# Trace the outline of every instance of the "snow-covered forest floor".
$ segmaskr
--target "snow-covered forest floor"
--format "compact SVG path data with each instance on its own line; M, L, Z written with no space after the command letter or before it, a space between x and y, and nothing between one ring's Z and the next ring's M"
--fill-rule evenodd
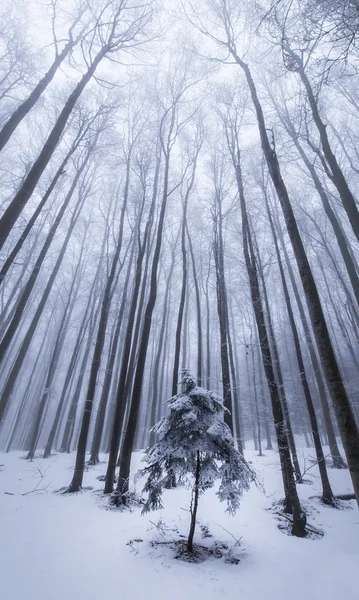
M308 522L325 533L321 539L298 539L287 535L278 529L278 521L268 509L283 493L277 452L268 450L261 459L247 444L246 457L256 469L264 485L264 491L253 486L249 492L244 494L240 510L234 518L225 514L225 506L219 503L212 489L200 499L197 530L194 542L212 546L217 542L228 544L230 556L241 559L237 564L213 557L196 564L176 560L174 550L166 543L152 544L156 540L164 543L188 534L190 491L184 488L166 491L164 495L164 509L141 517L140 507L128 511L106 510L108 504L101 493L102 483L97 479L107 470L105 461L85 473L84 484L87 488L81 494L63 495L55 492L70 482L75 455L56 455L48 460L39 458L32 462L21 460L25 453L0 454L1 559L0 564L1 598L5 600L107 600L115 598L157 600L167 599L178 600L186 598L266 600L319 600L358 599L359 533L359 514L354 501L343 502L344 510L329 509L310 497L319 494L320 488L315 465L304 476L313 483L298 486L303 505L308 511ZM348 471L329 470L334 493L346 493L352 490ZM297 447L305 468L310 468L314 450ZM141 466L141 453L134 454L133 473ZM207 526L212 537L202 538L201 526ZM136 483L136 491L141 492L141 484Z

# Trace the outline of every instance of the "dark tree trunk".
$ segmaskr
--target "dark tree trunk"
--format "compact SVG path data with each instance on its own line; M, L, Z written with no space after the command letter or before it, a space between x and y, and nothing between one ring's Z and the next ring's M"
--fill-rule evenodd
M53 79L59 67L75 46L79 40L70 39L61 52L56 55L55 59L49 69L30 94L18 107L7 121L0 131L0 151L2 150L14 132L21 122L34 106L42 94Z
M198 279L196 267L195 259L192 242L188 228L188 226L186 223L187 235L191 259L193 279L195 289L196 303L197 331L197 382L198 386L202 386L202 372L203 350L201 308L200 295Z
M100 307L99 304L95 313L91 315L89 331L86 345L82 359L78 375L74 392L72 398L69 411L68 413L60 447L60 452L65 452L70 453L74 431L78 404L85 376L91 349L93 344L93 337L95 330Z
M66 374L60 398L52 426L45 447L43 458L48 458L51 454L52 449L60 421L61 414L62 414L67 392L69 388L74 375L77 362L79 358L80 350L85 336L88 319L91 300L90 296L79 330Z
M44 352L44 346L42 345L39 350L29 379L26 386L26 390L19 405L12 432L8 443L6 448L6 452L8 452L12 449L14 441L17 435L20 423L22 419L25 408L29 398L31 396L33 389L33 381L39 372L38 370L40 358L43 358ZM44 339L48 339L47 338L51 323L51 319L49 319L44 334Z
M179 377L179 369L181 345L181 338L183 318L186 295L187 279L187 257L185 240L187 207L188 197L187 193L184 200L183 211L181 241L182 265L182 281L180 301L179 305L175 339L175 351L172 378L172 389L171 396L175 396L177 393L177 388Z
M295 65L294 69L299 75L306 90L308 99L314 122L318 130L324 155L330 169L330 178L338 191L349 220L357 240L359 241L359 213L356 201L350 189L342 171L331 148L327 132L327 127L322 120L319 111L317 102L312 87L306 74L303 62L299 55L292 50L285 36L283 36L283 47L285 51L293 59Z
M334 468L346 468L346 465L340 453L337 443L333 425L330 413L329 405L324 382L320 368L310 330L299 293L290 261L288 256L283 237L280 227L277 225L276 230L276 234L280 240L292 286L299 312L310 357L316 381L318 391L323 413L326 430L328 435L329 445Z
M280 202L297 263L306 297L309 312L323 368L337 416L338 422L341 432L345 451L357 501L359 506L359 433L355 418L341 375L332 344L320 300L317 288L298 228L287 190L281 174L277 156L269 140L262 108L259 101L256 88L247 64L240 59L235 50L232 46L230 51L238 65L242 68L246 77L257 118L262 147L273 184ZM357 233L359 237L359 226Z
M160 363L162 352L165 357L164 343L166 327L169 311L169 301L171 289L171 283L175 261L175 251L177 244L177 239L175 245L174 243L171 259L171 263L169 273L167 277L165 294L163 308L163 312L158 340L156 355L154 363L152 382L153 380L152 391L151 413L150 420L150 430L156 424L158 411L160 403L159 389L162 393L162 388L159 384L160 370ZM153 431L150 431L150 437L149 444L153 445L155 441L155 435Z
M257 389L256 374L254 354L254 349L252 345L251 357L252 359L252 371L253 383L254 397L255 411L257 430L258 450L260 458L263 455L262 448L261 431L261 427L259 410Z
M52 354L45 382L42 393L41 399L37 407L36 415L34 420L28 453L26 458L32 461L35 455L38 441L44 419L44 415L50 398L51 388L57 369L62 348L64 343L71 314L74 304L74 300L72 297L73 290L75 285L76 274L75 274L65 309L63 313L59 329L52 352Z
M122 354L120 374L116 392L115 408L115 412L111 436L110 450L104 489L104 494L109 494L113 492L113 487L119 450L121 433L126 411L126 381L129 376L129 367L131 347L133 340L133 332L135 325L135 318L141 281L143 260L148 246L157 195L158 183L160 167L160 156L157 161L150 212L143 237L142 244L140 237L140 222L138 222L137 241L139 248L136 262L135 277L134 285L127 322ZM146 326L146 316L145 314L144 329ZM138 361L137 363L136 373L138 368ZM133 435L132 443L135 440Z
M215 192L216 196L216 213L214 216L214 238L213 249L216 268L217 309L218 313L220 333L220 348L222 372L223 395L224 405L227 410L224 416L224 420L234 434L232 407L233 402L231 388L230 370L228 340L228 314L226 288L224 272L223 243L223 235L222 231L223 221L220 192L217 188Z
M72 146L66 155L52 180L41 201L25 227L13 249L7 258L0 272L0 286L19 252L42 210L53 191L59 179L65 172L65 168L69 160L78 147L88 129L88 125L85 130L81 129L78 134Z
M12 392L24 360L44 309L63 259L74 228L84 204L85 197L80 196L72 216L63 244L40 301L36 311L25 335L19 351L9 374L1 395L0 402L0 423L4 416L5 412L12 395ZM11 338L6 338L7 347ZM16 317L19 319L23 308ZM28 287L27 292L27 296L31 295ZM6 335L0 345L1 347L6 337ZM12 331L16 332L13 327Z
M269 419L264 387L263 374L262 370L264 365L261 362L260 345L258 340L257 344L257 362L259 375L259 379L260 395L262 399L262 407L264 419L264 423L267 443L266 450L272 450L272 441L271 436Z
M23 290L14 315L0 344L0 365L5 355L21 321L22 316L43 264L47 255L48 251L67 208L82 174L90 157L93 147L89 147L85 157L73 180L71 186L48 234L28 280ZM75 209L76 214L79 210L78 206L82 207L85 198L80 198L77 202ZM70 228L73 228L76 221L72 217ZM4 412L0 408L0 422ZM68 235L65 240L69 241Z
M200 456L199 451L197 451L196 462L196 467L194 487L193 494L193 501L191 507L191 521L188 539L187 542L187 549L189 553L193 553L193 539L195 531L198 506L199 492L200 467Z
M104 46L97 55L88 69L69 97L43 147L38 157L34 163L17 193L4 212L0 220L0 251L3 246L9 234L25 206L32 195L41 176L48 164L62 135L68 120L77 101L88 83L94 74L99 64L109 50Z
M359 306L359 280L355 264L349 251L347 242L344 233L335 213L332 208L326 192L322 185L315 168L308 158L301 145L295 132L287 124L286 129L291 137L297 149L313 180L316 189L321 200L326 214L331 224L350 280L358 306Z
M68 493L77 492L81 490L85 465L86 450L94 398L95 398L97 379L101 363L111 305L113 294L113 286L118 266L120 254L122 246L124 222L128 197L130 174L130 169L131 151L127 161L125 186L118 235L116 242L116 247L107 279L101 306L100 317L96 338L89 379L80 433L77 450L76 462L72 481L66 491Z
M119 311L117 318L116 326L110 348L106 369L106 374L100 399L91 449L91 453L88 465L94 465L99 463L99 456L107 406L113 377L114 366L118 348L121 329L123 321L123 317L127 300L127 292L130 276L132 269L132 262L134 251L134 244L133 242L130 256L129 263L123 288L124 290Z
M210 312L209 291L209 285L210 269L210 265L208 269L208 274L206 280L206 290L205 294L206 298L206 374L207 390L211 389L211 345L210 338L211 338L210 334L211 326Z
M294 536L302 537L306 536L306 517L301 507L295 484L286 430L286 423L274 370L272 357L260 292L257 268L251 236L244 193L240 163L240 155L236 140L235 145L232 149L232 157L235 169L242 214L243 245L246 265L249 279L252 302L256 321L264 368L271 397L273 417L275 426L285 494L285 501L284 510L293 514L293 523L292 532Z
M274 226L265 190L264 189L267 213L273 238L280 274L285 300L290 325L293 338L298 366L303 392L309 415L314 442L318 464L322 486L322 501L326 504L333 506L336 504L329 480L325 462L325 459L321 443L318 424L308 382L303 359L297 327L295 321L288 289L282 264L281 257Z
M157 233L151 271L149 296L145 310L138 355L128 419L124 436L123 446L120 461L120 466L117 489L117 502L121 502L126 503L126 496L129 489L129 483L131 459L139 413L147 352L152 322L152 317L157 298L157 275L163 235L164 222L169 191L169 180L170 158L171 150L173 142L172 137L175 126L176 112L176 103L171 108L169 131L164 142L161 131L161 144L165 157L164 178L162 199L160 212L157 227ZM166 113L162 120L161 127L165 122L165 117L170 113Z
M292 426L288 404L284 384L278 348L274 332L266 285L265 283L262 266L261 267L259 255L257 252L257 258L259 265L259 273L262 284L263 296L264 302L266 309L266 314L268 327L269 339L272 350L274 363L274 369L278 383L278 388L285 418L289 446L291 451L295 475L297 483L302 483L302 479Z

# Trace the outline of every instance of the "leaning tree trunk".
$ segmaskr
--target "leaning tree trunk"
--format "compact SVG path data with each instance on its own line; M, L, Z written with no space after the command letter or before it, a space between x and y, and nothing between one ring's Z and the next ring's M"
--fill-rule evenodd
M316 189L321 200L325 212L330 222L336 238L355 296L358 307L359 305L359 279L355 265L349 250L347 242L344 233L335 213L332 208L327 194L321 182L314 166L310 161L300 143L297 136L294 132L293 129L286 126L287 131L291 137L297 149L313 180Z
M306 534L306 517L301 507L295 484L286 430L286 424L279 391L275 375L267 328L265 321L256 263L251 236L243 187L239 149L233 150L232 154L241 205L242 217L243 245L253 307L256 321L264 368L271 397L273 417L275 426L285 494L285 501L284 510L293 514L292 534L303 538Z
M313 119L319 134L324 155L330 169L329 175L332 182L338 190L343 206L346 212L354 233L359 242L359 213L356 201L351 191L341 168L332 150L327 132L327 127L322 120L320 115L316 98L309 80L306 74L304 64L302 58L292 50L285 36L283 38L283 47L285 51L292 60L294 65L293 70L298 73L305 88Z
M73 49L78 41L78 37L75 41L71 38L60 53L56 55L55 59L49 69L26 99L22 102L3 126L0 132L0 151L2 150L14 132L21 122L34 106L53 79L57 71L65 59Z
M95 305L93 305L88 335L85 348L75 386L69 409L59 451L70 453L75 426L76 416L78 404L86 372L88 361L93 344L93 337L95 332L101 305L100 303L95 310Z
M133 288L123 346L121 362L121 368L116 393L115 408L115 412L111 435L110 449L104 489L104 494L109 494L113 492L113 485L115 478L116 467L118 458L122 426L124 421L126 406L126 379L133 375L129 373L129 364L135 324L136 309L138 304L138 298L141 282L143 261L149 245L149 238L153 220L158 187L158 183L160 168L160 156L157 161L150 212L141 244L140 220L137 224L137 242L139 246L136 263L134 287Z
M88 465L95 465L99 463L99 455L105 420L106 412L113 376L114 366L118 348L120 335L123 321L123 317L127 301L127 292L130 276L132 269L132 262L135 244L133 242L129 260L129 262L123 287L124 291L122 297L119 312L117 316L116 325L110 347L106 368L106 374L103 385L95 426L91 449L91 453Z
M299 293L285 244L280 226L276 225L276 233L281 243L287 269L291 282L294 295L296 300L307 345L321 403L326 430L328 437L330 452L334 468L346 468L346 465L340 453L337 443L331 416L324 382L314 346L314 344L301 299Z
M90 424L94 398L95 398L97 379L102 359L103 351L105 343L105 339L113 294L113 285L118 267L119 258L122 246L124 223L129 191L130 177L131 150L127 161L125 186L118 235L116 242L116 247L107 279L101 306L100 317L92 360L89 380L78 443L75 467L72 480L65 493L70 493L77 492L81 490L85 465L86 450Z
M48 458L51 454L51 453L55 438L59 425L65 402L67 392L72 382L75 371L75 367L78 360L81 346L86 330L85 322L88 316L87 312L86 312L83 319L70 360L62 389L60 398L55 415L44 450L43 458Z
M28 280L23 290L14 315L0 344L0 365L21 322L21 318L38 277L42 266L44 262L51 244L53 241L56 232L60 224L78 183L91 155L93 148L92 144L87 151L84 159L73 180L69 190L52 226L51 227ZM80 198L77 203L74 211L78 211L78 206L83 204L85 198ZM0 422L2 417L2 413L0 409ZM72 218L71 223L75 223Z
M48 164L60 140L68 120L77 101L88 83L91 79L101 61L109 50L104 46L99 52L69 97L64 106L38 157L32 166L30 170L17 193L4 212L0 220L0 251L3 246L10 232L14 226L22 211L31 197L41 176Z
M26 385L26 390L19 405L14 422L13 430L12 430L10 438L6 448L7 454L12 448L14 442L18 433L19 426L29 398L33 390L33 381L40 371L39 366L40 357L44 361L44 345L41 345L38 351L36 359L30 376ZM48 319L47 325L44 334L44 339L48 339L48 333L53 320Z
M84 204L85 197L80 197L74 210L63 244L61 249L38 306L22 342L20 349L13 364L4 387L1 394L0 403L0 422L4 418L5 412L11 398L13 389L33 337L56 278L66 252L68 244L75 226Z
M283 268L281 258L278 242L276 237L275 230L265 190L264 189L267 213L275 247L277 259L285 300L288 316L293 338L297 361L303 392L309 415L316 453L322 486L322 502L335 507L335 499L331 487L326 467L324 454L321 442L318 424L305 369L297 327L295 321L291 302Z
M36 450L42 426L44 422L44 415L49 402L51 388L58 366L59 360L67 331L72 310L74 306L74 298L72 297L73 289L75 285L75 274L72 284L67 303L61 319L60 325L52 352L51 358L47 373L46 380L44 384L41 398L36 410L29 447L28 453L26 458L32 461L35 455Z
M78 147L88 129L89 125L84 130L80 130L70 149L64 158L61 164L57 170L52 180L43 197L20 236L17 242L4 263L0 271L0 287L12 264L14 263L16 257L23 245L29 233L30 232L47 201L51 195L59 179L65 172L65 168L69 160Z
M139 413L145 367L153 313L157 298L157 292L158 286L157 275L163 236L164 222L169 191L169 175L171 150L173 142L171 140L175 125L176 111L176 103L172 107L172 111L166 145L161 137L162 148L165 156L164 179L161 207L157 227L157 233L151 270L149 295L146 307L144 313L143 326L139 345L137 363L135 373L129 412L120 460L120 467L116 495L116 502L121 502L126 504L126 496L129 489L129 482L131 459ZM163 117L161 125L165 122L165 117Z
M288 193L282 177L278 160L275 150L271 145L269 139L262 108L259 101L256 88L247 64L242 61L237 54L235 48L231 46L230 51L234 58L245 74L257 118L262 147L272 181L281 205L287 228L294 252L306 297L309 312L323 368L336 412L356 498L359 507L359 433L355 418L341 375L325 319L319 295L308 259L300 234Z

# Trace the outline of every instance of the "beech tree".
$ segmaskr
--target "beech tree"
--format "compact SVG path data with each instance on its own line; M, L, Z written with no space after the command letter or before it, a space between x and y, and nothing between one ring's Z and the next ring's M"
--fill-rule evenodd
M87 40L84 36L82 47L85 53L84 60L88 68L67 100L42 149L21 186L0 219L0 250L33 192L40 178L51 158L60 140L68 120L75 106L83 91L94 75L101 62L107 57L120 51L125 52L149 40L146 28L151 20L152 12L150 2L139 6L129 0L111 0L102 7Z
M341 374L320 300L318 290L303 243L286 185L283 179L275 147L270 139L262 106L258 95L257 88L248 65L238 53L236 35L237 9L230 0L210 0L208 3L220 29L220 33L212 33L199 18L196 25L203 33L230 54L235 63L242 71L246 80L256 116L262 149L270 176L282 209L288 233L290 237L306 297L309 312L323 368L336 412L357 501L359 506L359 433L352 407Z

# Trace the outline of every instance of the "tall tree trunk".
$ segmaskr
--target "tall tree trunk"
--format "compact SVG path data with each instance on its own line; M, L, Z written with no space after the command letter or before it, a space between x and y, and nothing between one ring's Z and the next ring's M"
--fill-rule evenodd
M203 342L201 310L200 293L194 253L193 248L191 237L188 228L188 224L186 223L187 236L191 258L193 279L195 289L196 305L197 329L197 383L200 387L202 384L202 372L203 350Z
M286 422L287 434L293 462L296 479L296 483L302 483L302 479L295 441L285 389L284 384L281 365L278 348L275 336L270 307L268 298L267 289L262 268L260 261L259 253L257 252L258 269L260 278L262 283L263 297L266 310L269 338L273 354L274 366L274 370L277 378L280 397Z
M0 344L0 363L1 363L18 328L24 311L39 274L57 230L60 224L83 172L87 164L93 149L92 145L87 151L83 161L76 173L69 190L62 205L48 234L34 266L31 274L23 290L14 315L12 320ZM80 205L81 207L85 199L80 197L75 207L75 212L78 212ZM0 409L0 422L3 414ZM77 222L71 219L71 224Z
M298 332L295 321L288 289L282 264L282 260L277 239L265 189L264 191L267 214L273 238L277 259L285 300L288 315L295 348L296 356L303 392L309 415L314 442L318 464L322 486L322 499L323 503L333 506L335 505L335 499L330 484L326 467L324 454L321 443L318 424L308 382L303 359Z
M132 271L132 263L135 245L133 242L125 280L123 288L124 290L118 315L115 329L109 352L106 369L106 374L101 395L96 421L91 450L90 458L88 464L95 465L99 463L99 456L106 412L113 375L115 361L118 349L119 341L127 299L127 291L129 283L130 275Z
M147 352L152 322L152 317L157 298L158 285L157 280L157 275L163 235L164 222L169 191L169 176L171 151L174 141L172 137L174 133L177 113L177 100L182 96L179 94L169 110L165 114L161 121L161 128L165 126L167 116L169 116L169 128L165 141L163 137L163 129L160 133L161 146L165 157L163 191L160 212L157 227L157 233L151 270L149 295L144 314L144 322L139 343L138 358L134 378L132 396L120 460L120 465L116 497L116 502L126 503L126 496L129 489L129 482L131 459L139 412Z
M60 140L68 120L77 101L88 83L91 79L101 61L109 50L104 46L96 56L86 72L78 83L66 102L38 157L34 163L18 191L4 212L0 220L0 251L3 246L9 234L34 191L37 184L41 176L48 164Z
M289 120L288 124L288 117L282 117L286 130L293 141L299 153L313 180L316 189L321 200L326 214L331 224L351 283L358 306L359 306L359 279L355 265L349 250L347 241L342 228L335 213L332 208L327 194L321 182L314 166L310 161L302 146L299 141L298 136L295 132L293 125Z
M241 207L242 217L243 246L250 287L252 302L256 321L264 368L270 393L279 454L281 465L285 496L285 511L293 513L293 521L292 534L301 537L306 536L306 517L301 507L295 484L286 430L286 423L278 387L274 371L273 362L261 298L257 268L251 236L243 187L239 150L236 145L232 150L232 158L235 169Z
M6 382L1 394L0 403L0 422L3 420L7 406L11 398L13 389L24 360L49 296L63 259L70 239L75 226L84 204L85 196L80 195L79 199L74 209L66 235L59 254L44 291L36 311L28 328ZM9 345L9 337L5 340ZM0 345L1 346L5 339L6 335ZM29 289L27 291L29 296Z
M70 149L67 153L56 172L42 199L25 227L13 249L10 253L0 271L0 287L7 273L24 243L29 233L30 232L47 201L51 195L56 185L60 178L65 172L65 168L69 160L76 150L83 139L85 134L88 130L90 124L85 128L80 128L79 132Z
M0 132L0 151L2 150L14 132L21 122L34 106L53 79L57 71L63 62L79 41L79 38L73 39L72 35L60 53L56 52L56 56L51 66L26 99L22 102L3 126Z
M292 50L285 35L282 40L284 50L291 58L296 66L292 69L298 73L306 91L314 122L317 128L319 134L324 155L331 171L330 178L338 191L349 220L357 240L359 241L359 213L356 201L332 150L327 133L327 127L321 118L319 111L317 102L312 87L306 74L302 58Z
M130 180L130 171L132 146L127 160L126 171L126 175L119 227L115 251L107 279L101 306L100 316L91 366L90 374L79 438L78 443L75 467L72 480L66 491L68 493L77 492L81 490L85 465L86 450L94 398L95 398L97 379L102 359L103 352L107 327L113 295L113 285L118 267L119 259L122 247L124 223L127 205Z
M254 394L255 414L256 418L257 432L258 448L259 456L263 456L262 448L261 431L261 427L259 410L257 389L256 374L254 354L254 349L251 343L252 349L251 348L252 368L253 386Z
M259 340L256 345L257 347L257 361L259 376L259 383L260 395L262 399L262 409L263 411L265 428L267 444L266 450L272 450L272 443L267 405L265 394L263 376L263 371L262 373L263 365L261 362L261 357Z
M32 461L35 455L38 441L42 425L44 421L44 416L50 397L52 383L55 376L68 327L71 315L74 305L74 301L76 298L76 294L72 298L75 285L75 275L64 311L61 320L60 325L52 352L45 383L43 389L41 399L37 407L34 420L28 453L26 458Z
M346 468L346 465L340 453L337 443L333 425L330 413L329 405L324 382L317 357L309 326L298 290L293 271L288 255L280 226L277 223L276 230L276 234L280 241L284 256L288 273L290 278L294 295L296 300L307 345L315 377L320 400L323 413L326 430L328 435L331 456L334 468Z
M168 338L165 337L166 326L169 312L169 303L172 277L175 263L175 250L177 245L178 237L173 246L169 273L167 277L161 324L158 340L156 355L154 362L153 373L152 397L150 419L150 435L149 444L153 445L155 441L155 433L151 430L157 421L157 416L160 403L159 389L162 393L162 388L159 384L160 370L160 363L162 352L165 357L164 340ZM164 369L162 364L162 374Z
M257 118L262 147L273 184L280 202L297 263L306 297L309 312L323 368L337 416L349 468L358 505L359 507L359 433L354 414L342 379L325 319L316 285L298 228L285 183L282 178L277 155L269 140L262 107L259 101L256 88L247 64L240 59L235 48L231 46L230 51L234 58L245 74Z
M206 374L207 390L211 389L211 344L210 340L211 340L210 332L211 328L210 310L209 293L209 285L210 269L209 265L206 281L206 290L205 294L206 300Z
M184 200L183 209L181 241L182 265L182 281L180 301L179 305L175 338L175 349L172 378L172 389L171 396L175 396L177 393L177 388L179 377L179 368L181 345L181 339L183 316L186 296L187 278L187 259L185 239L186 239L186 224L187 206L188 196L187 193Z
M37 356L28 381L26 387L25 392L22 397L21 403L19 405L16 416L14 420L14 424L9 441L6 448L6 452L8 452L12 449L15 438L16 438L21 420L22 419L24 410L33 389L33 381L38 374L39 374L39 370L38 370L40 358L43 358L44 352L44 347L45 346L41 345L37 354ZM44 339L47 339L51 323L51 319L48 319L47 325L44 334Z
M68 413L60 447L60 452L65 452L70 453L73 436L75 427L75 423L78 404L83 384L85 378L88 361L93 344L93 338L95 331L101 306L100 302L97 307L93 305L90 318L90 322L87 340L80 367L74 391L70 405L70 408Z
M228 334L227 330L228 326L226 285L224 272L223 241L223 219L221 203L221 191L219 190L216 181L215 197L216 205L214 219L214 236L213 249L216 268L216 273L217 305L220 333L220 341L223 393L224 405L227 410L224 417L226 423L234 434L232 407L233 403L231 385L228 340Z
M126 381L129 376L129 366L136 312L141 281L143 260L147 249L149 245L149 238L153 220L158 188L158 184L160 169L161 159L160 155L157 160L151 204L150 213L146 226L142 241L141 243L140 222L140 218L137 224L137 233L138 253L136 263L134 287L133 288L123 346L121 362L121 368L116 393L115 408L115 412L111 436L110 450L104 489L104 494L109 494L113 492L113 485L115 478L116 467L118 456L122 427L125 417L126 403Z

